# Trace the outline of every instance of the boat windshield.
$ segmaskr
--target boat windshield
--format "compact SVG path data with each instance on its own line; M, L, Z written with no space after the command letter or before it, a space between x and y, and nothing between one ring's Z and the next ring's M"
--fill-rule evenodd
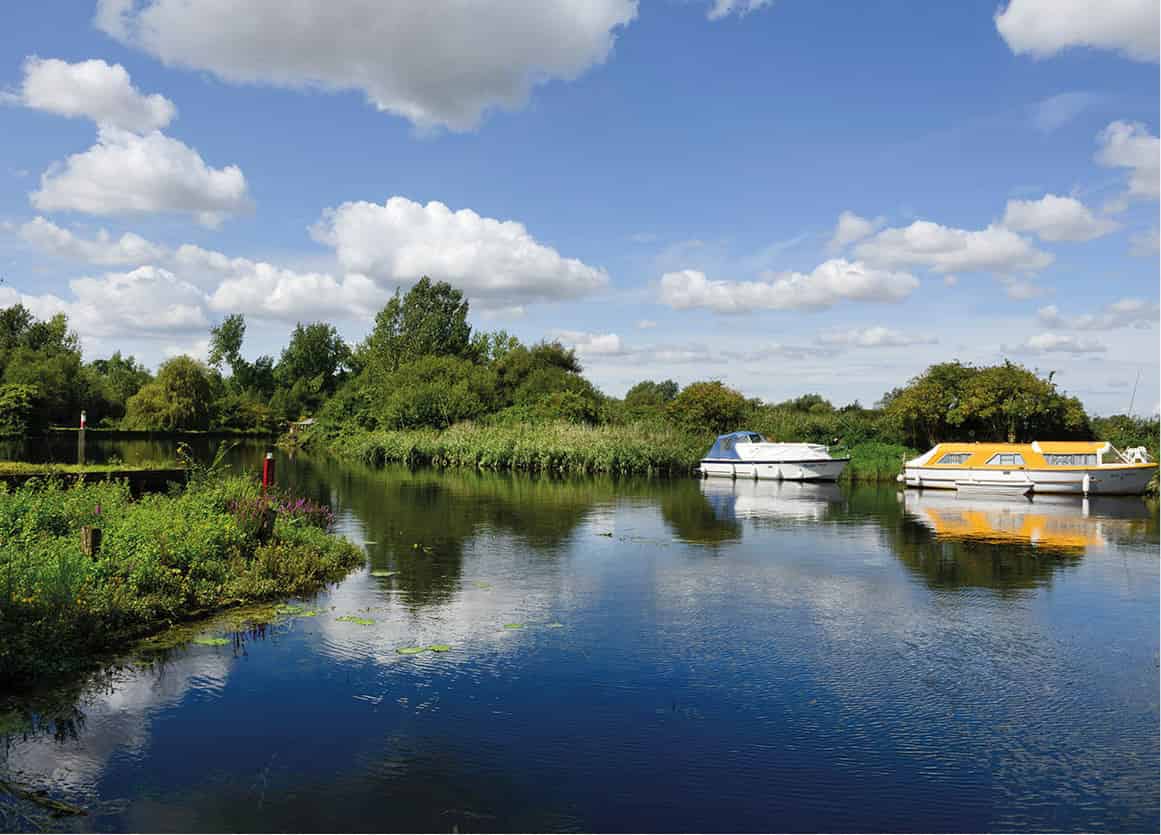
M761 434L755 433L749 433L748 438L749 443L763 443L764 439Z

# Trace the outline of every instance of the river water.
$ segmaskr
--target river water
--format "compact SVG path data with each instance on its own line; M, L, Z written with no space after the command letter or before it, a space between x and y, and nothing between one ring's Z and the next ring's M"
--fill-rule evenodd
M1159 538L1156 508L1136 499L1009 501L871 488L682 479L665 481L557 480L508 475L362 468L279 454L279 482L333 506L341 533L366 547L369 565L304 605L316 612L238 634L210 623L205 632L230 638L226 646L185 645L148 664L130 652L108 671L34 709L34 726L0 722L0 773L89 810L85 817L48 819L0 800L0 826L110 831L1158 831ZM89 458L161 458L165 443L89 441ZM248 443L230 453L235 464L255 472L263 448ZM446 644L451 651L401 656L398 648Z

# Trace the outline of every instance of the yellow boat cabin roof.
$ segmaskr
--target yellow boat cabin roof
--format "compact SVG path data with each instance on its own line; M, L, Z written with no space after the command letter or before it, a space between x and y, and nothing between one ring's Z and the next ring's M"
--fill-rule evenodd
M1101 456L1114 451L1110 443L1103 441L1036 441L1030 443L1018 444L983 442L953 443L941 443L909 464L913 466L948 466L960 468L998 466L1002 467L1021 466L1033 468L1091 467L1101 465ZM1019 455L1021 460L1014 460L1008 456Z

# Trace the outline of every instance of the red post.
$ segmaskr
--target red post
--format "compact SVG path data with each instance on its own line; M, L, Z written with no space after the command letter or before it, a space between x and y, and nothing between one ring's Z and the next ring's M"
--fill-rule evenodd
M264 491L273 485L275 474L275 464L273 452L267 452L263 462L262 477L262 486Z

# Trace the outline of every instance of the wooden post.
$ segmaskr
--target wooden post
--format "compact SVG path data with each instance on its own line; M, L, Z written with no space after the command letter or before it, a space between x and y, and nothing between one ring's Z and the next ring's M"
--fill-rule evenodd
M263 462L262 477L262 486L264 492L273 485L275 476L275 464L273 452L267 452Z
M99 554L101 543L102 533L101 529L90 525L86 525L81 528L82 550L85 555L91 558L96 558Z

